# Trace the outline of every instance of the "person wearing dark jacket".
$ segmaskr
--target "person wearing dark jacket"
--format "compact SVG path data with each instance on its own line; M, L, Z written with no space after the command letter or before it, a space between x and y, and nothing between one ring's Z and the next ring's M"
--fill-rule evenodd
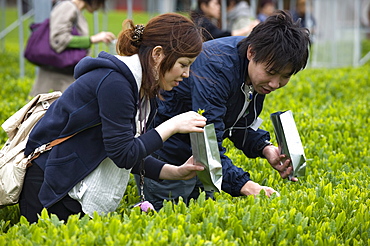
M238 29L234 30L224 30L218 27L217 21L219 21L221 14L221 10L219 0L198 0L198 8L190 13L191 18L194 22L194 23L203 28L203 35L205 41L222 37L231 36L238 36L247 35L252 29L256 24L256 23L249 24Z
M118 55L114 56L102 51L97 58L85 57L75 67L76 80L50 107L43 118L39 121L30 134L24 154L28 155L38 147L55 139L61 138L77 133L76 135L39 156L27 170L24 184L20 199L20 212L31 222L35 222L43 208L47 208L48 212L55 214L62 220L66 220L70 214L84 214L81 204L70 196L71 192L76 186L83 187L83 180L99 166L107 162L115 166L117 171L123 169L138 173L143 169L147 177L157 180L162 179L188 179L195 176L197 170L204 170L201 166L194 165L191 158L182 165L178 166L167 164L150 156L152 152L162 147L164 141L170 136L177 133L202 132L207 119L193 111L178 115L150 130L146 131L146 127L153 118L156 106L155 99L160 90L171 90L189 75L189 68L202 49L202 37L198 28L190 19L178 14L164 14L153 18L146 26L133 24L131 20L125 21L116 46ZM106 189L98 195L103 196L105 192L109 192L109 187L121 188L119 181L109 178L101 182ZM112 202L113 197L107 197L106 202ZM124 190L120 194L122 199Z
M268 196L276 192L273 188L260 185L252 181L250 175L241 168L235 166L225 154L226 150L222 145L223 139L228 138L249 158L263 157L280 173L282 178L287 178L292 171L290 160L281 155L278 148L270 143L270 133L259 128L261 121L258 117L262 110L264 101L266 95L286 85L289 81L291 76L305 68L309 53L309 33L307 29L300 27L298 23L294 23L289 13L281 10L263 22L258 24L248 37L226 37L212 40L204 43L202 52L192 66L192 74L173 90L162 94L165 100L159 102L158 112L153 123L153 127L180 113L190 110L203 109L208 124L214 123L220 153L223 177L221 189L233 196L256 195L263 189ZM161 208L164 200L176 199L181 196L185 202L197 197L202 186L200 180L196 177L186 181L169 181L165 180L161 183L154 181L145 182L144 194L157 210ZM180 164L192 155L189 134L176 134L167 140L162 148L153 154L156 158L176 164ZM292 179L297 182L297 177Z

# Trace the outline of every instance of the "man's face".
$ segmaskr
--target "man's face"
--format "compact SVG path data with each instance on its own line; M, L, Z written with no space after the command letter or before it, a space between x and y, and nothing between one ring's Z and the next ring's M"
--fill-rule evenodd
M247 57L250 61L248 67L248 73L250 81L247 81L252 84L255 91L260 94L268 94L284 86L289 82L291 75L292 71L289 67L284 69L284 70L279 72L272 70L268 67L267 67L265 63L256 63L253 59L254 55L249 46L247 53Z

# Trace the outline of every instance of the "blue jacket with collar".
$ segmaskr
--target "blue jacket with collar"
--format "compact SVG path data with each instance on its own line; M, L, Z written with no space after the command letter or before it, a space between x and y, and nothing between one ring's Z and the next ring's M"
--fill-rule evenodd
M36 148L55 139L65 137L77 132L79 133L66 141L54 147L49 151L42 154L32 162L38 165L44 172L44 181L38 196L44 207L49 207L62 198L80 181L97 167L102 160L109 156L118 167L128 169L133 168L131 172L138 173L141 161L145 159L144 164L145 172L147 177L158 180L160 171L165 163L151 157L145 158L150 154L164 145L158 133L153 129L135 139L136 129L135 117L137 112L139 98L136 80L127 65L114 56L102 51L97 58L86 57L81 60L75 68L75 76L76 80L50 107L43 118L36 124L29 137L25 152L26 156ZM149 118L153 118L153 109ZM155 101L150 104L155 105Z
M204 115L207 119L207 124L214 123L222 162L223 172L222 190L234 196L240 196L241 187L250 179L249 173L234 165L230 159L225 155L226 149L222 146L222 142L225 138L229 138L237 148L241 150L250 158L262 157L262 150L270 136L268 132L260 129L256 131L248 127L252 124L261 112L265 95L254 93L253 98L241 118L237 120L246 99L245 95L242 89L247 77L247 70L249 62L244 54L240 54L238 43L245 37L226 37L205 42L202 52L191 66L191 74L189 78L182 81L179 86L168 92L163 92L164 100L158 102L158 110L154 122L155 126L180 113L192 110L205 109ZM182 164L192 155L189 134L176 134L166 141L163 148L154 153L170 163Z

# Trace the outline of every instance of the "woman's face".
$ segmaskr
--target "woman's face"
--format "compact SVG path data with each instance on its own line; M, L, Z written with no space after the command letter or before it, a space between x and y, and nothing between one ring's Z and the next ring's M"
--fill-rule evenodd
M190 65L194 62L196 58L183 57L179 57L176 61L174 65L171 70L167 71L164 75L164 79L161 84L161 89L168 91L172 90L174 87L179 85L179 83L184 79L182 78L187 78L189 77L190 69Z
M204 13L207 16L211 18L219 19L221 14L221 10L220 5L218 0L211 0L208 4L208 5L204 3L204 4L201 5L201 9Z

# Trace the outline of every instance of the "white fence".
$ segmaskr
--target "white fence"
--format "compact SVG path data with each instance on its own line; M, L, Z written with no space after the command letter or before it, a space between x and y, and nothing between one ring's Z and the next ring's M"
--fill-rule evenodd
M369 59L368 56L361 57L361 44L363 39L366 38L366 33L368 30L361 21L361 17L364 15L363 11L368 11L369 0L312 0L312 13L316 20L316 25L313 31L313 35L312 57L310 65L312 67L333 67L356 66L361 65Z
M368 17L370 9L370 0L306 0L306 15L312 14L315 19L315 26L310 27L312 33L313 41L309 66L312 67L333 67L356 66L361 65L370 59L370 52L362 57L361 43L363 39L370 36L370 22ZM3 48L3 41L7 33L17 28L19 32L20 54L20 77L24 77L24 63L23 52L24 34L23 25L20 25L23 21L33 16L36 21L45 18L45 8L51 8L50 4L51 0L33 0L34 6L38 8L25 14L22 13L22 0L17 0L18 12L18 20L6 27L4 26L5 20L3 19L5 15L6 4L6 0L0 0L0 5L1 9L0 44ZM164 0L148 0L148 8L149 12L157 11L162 12L172 12L175 8L174 1ZM98 32L99 27L98 23L102 23L103 29L107 27L107 19L104 14L100 21L97 11L94 15L94 33ZM277 0L277 7L281 9L286 2L289 2L290 9L293 9L297 0ZM127 18L132 19L132 0L127 0ZM258 0L248 0L252 10L255 12L257 6ZM226 8L222 8L223 16L223 24L225 21ZM222 6L226 6L226 0L221 0ZM196 4L196 0L191 0L192 7ZM100 47L96 46L95 53Z

